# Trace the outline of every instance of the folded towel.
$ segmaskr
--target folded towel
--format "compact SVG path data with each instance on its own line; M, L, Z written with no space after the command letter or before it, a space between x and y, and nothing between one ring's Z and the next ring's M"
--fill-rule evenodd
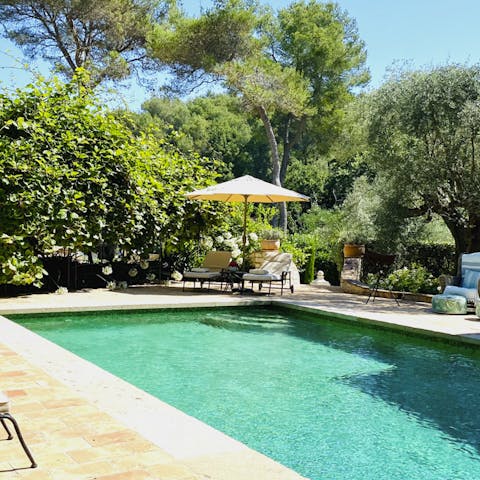
M209 269L204 267L195 267L190 270L193 272L200 273L204 273L209 272Z
M250 268L249 273L259 275L265 275L269 274L269 271L264 269L251 269Z

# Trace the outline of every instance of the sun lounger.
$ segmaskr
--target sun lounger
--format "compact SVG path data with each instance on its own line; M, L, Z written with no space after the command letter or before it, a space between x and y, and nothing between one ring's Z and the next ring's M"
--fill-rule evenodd
M197 280L202 288L205 283L209 286L206 288L210 288L210 283L214 281L222 281L222 271L227 269L231 259L231 252L223 251L212 251L208 252L201 267L191 269L190 271L185 271L183 274L183 289L185 289L185 285L187 281L192 281L195 287Z
M252 269L242 277L242 290L244 290L245 282L250 282L252 287L255 282L257 284L260 291L264 285L268 285L268 294L271 293L272 288L280 288L281 294L283 296L283 290L288 287L293 294L294 290L294 287L291 280L291 273L290 269L292 264L292 255L288 253L276 253L276 254L269 256L258 269Z

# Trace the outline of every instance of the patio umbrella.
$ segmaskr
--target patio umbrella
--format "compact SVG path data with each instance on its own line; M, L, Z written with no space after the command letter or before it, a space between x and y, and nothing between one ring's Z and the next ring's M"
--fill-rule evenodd
M245 258L245 251L247 232L247 203L270 203L289 202L293 201L300 202L309 202L309 197L273 184L264 181L248 175L246 175L235 179L208 187L204 189L194 191L186 194L187 198L198 200L210 200L228 202L241 202L244 204L243 235L242 240L243 246L242 250L243 258Z

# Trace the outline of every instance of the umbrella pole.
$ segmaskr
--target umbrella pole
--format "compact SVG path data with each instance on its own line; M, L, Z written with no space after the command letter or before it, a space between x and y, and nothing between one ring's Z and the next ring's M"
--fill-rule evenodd
M248 195L245 195L244 200L244 215L243 224L242 251L242 256L243 260L242 269L245 269L246 263L246 247L247 225L247 215L248 199Z

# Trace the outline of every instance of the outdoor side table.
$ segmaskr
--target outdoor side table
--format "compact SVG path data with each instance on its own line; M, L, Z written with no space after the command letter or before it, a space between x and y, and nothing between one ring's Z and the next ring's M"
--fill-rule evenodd
M237 284L238 286L238 290L240 290L240 286L242 281L242 277L246 272L235 270L226 269L221 271L222 279L222 283L225 282L225 287L224 291L228 291L230 289L232 292L235 291L234 285Z

